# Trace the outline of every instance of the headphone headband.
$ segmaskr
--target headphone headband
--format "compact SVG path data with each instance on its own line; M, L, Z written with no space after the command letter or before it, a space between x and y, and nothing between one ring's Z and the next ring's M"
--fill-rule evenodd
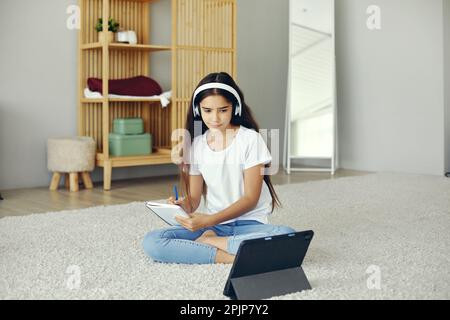
M242 106L240 97L237 91L232 87L226 84L217 82L212 82L214 83L208 83L203 85L199 87L195 90L192 103L193 105L193 109L194 117L196 116L200 116L200 106L195 103L196 98L199 93L205 90L214 88L226 90L227 91L234 95L234 96L237 100L237 104L235 110L235 115L237 115L241 116L241 114Z

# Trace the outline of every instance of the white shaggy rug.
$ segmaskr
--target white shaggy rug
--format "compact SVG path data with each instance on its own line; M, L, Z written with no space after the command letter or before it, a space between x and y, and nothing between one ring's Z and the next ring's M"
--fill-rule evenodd
M316 234L302 266L314 289L279 297L283 299L416 299L429 298L450 299L450 179L430 176L393 174L384 173L289 185L275 186L284 206L271 217L271 223L288 225L298 230L312 229ZM223 299L222 290L230 269L230 265L182 265L153 263L143 252L141 244L144 234L150 230L166 226L160 219L150 214L143 204L135 202L127 205L103 206L80 210L55 212L0 219L0 299Z

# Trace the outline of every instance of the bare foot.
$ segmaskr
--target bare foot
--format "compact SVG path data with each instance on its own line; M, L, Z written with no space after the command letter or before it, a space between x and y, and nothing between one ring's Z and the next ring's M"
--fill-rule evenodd
M202 243L207 244L208 244L208 238L213 237L217 237L217 235L214 231L210 230L207 230L199 237L194 241Z
M230 264L234 262L235 256L228 253L219 249L218 248L217 253L215 258L215 262L218 263Z
M233 263L235 256L230 254L225 251L224 251L218 246L217 245L217 239L221 239L215 232L211 230L207 230L198 238L194 241L201 243L210 245L215 246L218 248L215 260L216 263L222 263L229 264ZM222 239L227 239L224 237L222 237Z

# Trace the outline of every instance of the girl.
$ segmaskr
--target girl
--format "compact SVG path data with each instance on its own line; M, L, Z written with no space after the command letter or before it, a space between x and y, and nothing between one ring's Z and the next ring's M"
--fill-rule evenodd
M267 224L267 217L280 203L268 175L264 175L264 167L270 163L272 159L250 110L241 91L229 74L222 72L210 74L201 80L191 99L191 104L187 115L186 128L190 135L182 150L183 161L180 166L180 179L185 196L177 201L172 197L168 198L169 203L180 205L184 210L190 214L189 218L176 218L180 226L149 232L143 240L143 248L152 259L159 262L196 264L217 263L232 263L239 246L243 240L296 232L292 228ZM202 193L205 201L206 212L200 213L194 211L199 207ZM195 131L201 131L195 138Z

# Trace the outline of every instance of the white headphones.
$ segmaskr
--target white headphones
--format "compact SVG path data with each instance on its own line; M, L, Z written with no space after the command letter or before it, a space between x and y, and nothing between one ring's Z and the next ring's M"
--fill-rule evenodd
M222 83L216 82L212 83L208 83L201 86L195 90L192 103L193 105L193 111L194 117L199 116L200 116L200 108L199 104L194 103L197 96L200 92L205 90L214 88L226 90L227 91L234 95L234 96L237 100L237 104L235 110L235 115L237 115L241 116L241 114L242 106L240 97L237 91L232 87L228 85Z

